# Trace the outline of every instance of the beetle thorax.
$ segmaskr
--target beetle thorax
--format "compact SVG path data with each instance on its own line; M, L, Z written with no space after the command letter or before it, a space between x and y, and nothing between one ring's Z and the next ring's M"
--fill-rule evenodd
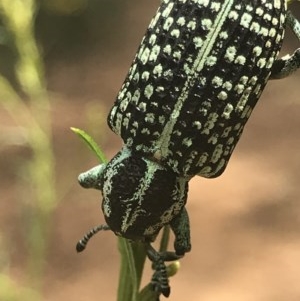
M187 192L187 184L188 180L180 177L176 174L167 170L156 162L133 155L128 149L123 148L111 161L105 169L103 175L102 190L103 196L102 209L107 223L110 227L117 235L134 240L141 240L150 239L156 235L163 226L170 223L174 217L180 213L186 202Z

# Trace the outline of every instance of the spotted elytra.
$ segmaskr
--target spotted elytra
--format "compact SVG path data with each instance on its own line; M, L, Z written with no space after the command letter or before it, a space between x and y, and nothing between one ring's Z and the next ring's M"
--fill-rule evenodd
M278 58L284 36L285 28L289 26L300 41L300 23L287 9L287 0L163 0L148 28L115 102L108 116L108 126L124 140L124 146L108 164L102 164L80 175L79 182L84 188L93 188L101 190L103 195L102 208L107 225L101 225L91 230L77 245L77 250L82 251L92 235L101 230L112 230L116 235L135 241L145 242L149 259L153 261L156 270L152 280L154 290L169 297L170 289L164 261L178 259L191 249L188 213L185 208L189 180L196 175L212 179L222 174L249 118L268 80L287 76L300 67L300 47L292 55ZM170 225L175 235L174 252L161 253L154 250L150 244L164 225Z

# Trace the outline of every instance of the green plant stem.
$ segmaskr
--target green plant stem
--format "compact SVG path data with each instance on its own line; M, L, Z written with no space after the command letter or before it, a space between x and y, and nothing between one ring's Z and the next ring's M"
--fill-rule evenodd
M133 301L137 300L137 296L139 291L146 255L144 244L137 242L133 242L131 243L127 240L120 237L118 241L119 245L119 249L121 257L121 265L119 277L118 296L118 301Z
M162 237L160 243L160 249L159 247L160 252L162 252L167 251L168 247L169 240L170 234L170 227L171 226L167 225L162 229Z

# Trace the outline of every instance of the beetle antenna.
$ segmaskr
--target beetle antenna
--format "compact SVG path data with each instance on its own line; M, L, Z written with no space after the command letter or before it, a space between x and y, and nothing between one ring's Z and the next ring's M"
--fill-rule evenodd
M76 251L78 252L82 252L86 247L88 242L94 235L100 231L105 230L103 231L110 230L110 227L107 225L98 225L87 232L82 239L79 240L76 246Z

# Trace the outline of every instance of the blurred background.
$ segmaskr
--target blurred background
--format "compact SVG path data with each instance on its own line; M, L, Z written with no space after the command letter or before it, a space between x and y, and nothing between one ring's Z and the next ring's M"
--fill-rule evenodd
M106 116L124 79L135 52L149 22L159 4L159 0L37 0L0 0L0 262L0 301L35 300L59 301L64 300L115 300L118 280L119 260L115 235L108 232L97 234L83 254L75 254L75 244L88 229L104 221L100 208L101 195L96 191L83 190L77 183L77 174L99 163L96 158L69 127L78 127L90 133L102 147L110 159L121 147L121 139L115 136L106 126ZM300 70L290 78L269 83L249 121L225 173L219 178L212 180L195 177L191 182L187 208L190 213L192 232L192 252L181 261L181 270L171 281L172 292L170 300L293 301L300 301L300 159ZM300 44L288 30L281 55L293 52ZM144 283L151 279L148 268ZM292 9L300 17L298 5Z

